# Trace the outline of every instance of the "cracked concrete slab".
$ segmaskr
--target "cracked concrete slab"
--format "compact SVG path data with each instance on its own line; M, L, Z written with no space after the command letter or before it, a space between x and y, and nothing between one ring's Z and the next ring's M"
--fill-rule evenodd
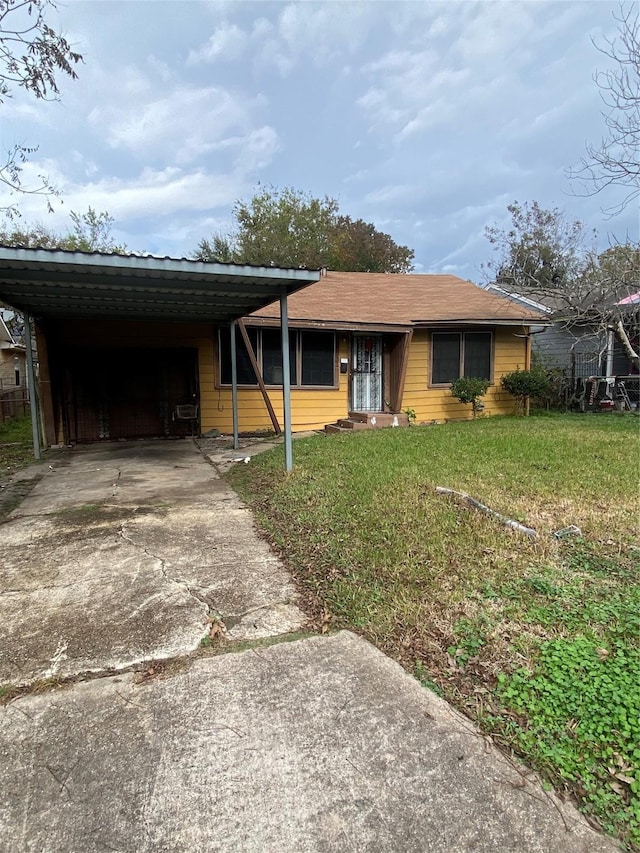
M77 684L70 689L21 698L0 710L0 851L66 853L114 850L123 853L222 851L297 853L340 853L348 851L398 851L414 853L614 853L618 845L593 831L571 805L543 790L535 776L509 763L467 720L362 639L343 633L194 661L173 675L137 683L132 674Z
M124 668L145 659L171 657L192 651L206 635L211 615L227 623L234 638L264 637L298 630L304 622L290 577L255 530L250 512L190 441L113 444L74 450L47 470L40 482L2 525L3 550L0 559L0 682L23 685L37 679Z

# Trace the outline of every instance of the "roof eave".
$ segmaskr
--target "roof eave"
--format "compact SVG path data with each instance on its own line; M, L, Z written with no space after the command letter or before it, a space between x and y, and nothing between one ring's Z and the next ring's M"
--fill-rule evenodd
M417 320L413 321L415 328L426 328L442 326L502 326L543 325L545 326L552 325L551 321L542 317L525 317L517 318L455 318L431 320Z

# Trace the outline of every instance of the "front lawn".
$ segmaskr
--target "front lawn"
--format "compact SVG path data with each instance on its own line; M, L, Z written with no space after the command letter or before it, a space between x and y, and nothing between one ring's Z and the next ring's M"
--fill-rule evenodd
M230 471L231 483L256 510L260 524L285 557L320 625L355 629L468 714L502 746L521 755L560 788L574 792L584 812L629 845L640 847L640 551L638 547L639 421L634 415L597 414L478 419L474 422L308 438L294 442L295 471L286 476L280 447ZM537 529L538 537L531 540L456 500L435 494L436 485L464 491L496 511ZM581 529L582 537L555 538L553 533L573 524Z

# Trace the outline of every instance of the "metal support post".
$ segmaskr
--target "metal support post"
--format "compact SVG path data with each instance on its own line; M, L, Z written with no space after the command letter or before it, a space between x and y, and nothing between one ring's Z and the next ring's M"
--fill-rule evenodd
M39 414L37 400L37 394L36 381L33 357L33 347L30 324L32 319L25 313L24 320L24 331L26 350L27 379L29 394L34 456L36 460L41 459L41 451L39 425Z
M233 447L236 451L239 447L239 427L238 404L237 360L236 347L236 322L231 322L230 333L231 363L232 383L232 406L233 428Z
M285 471L290 472L293 468L292 441L291 404L289 339L287 294L285 290L281 295L280 300L281 330L282 354L283 388L284 437L285 457Z

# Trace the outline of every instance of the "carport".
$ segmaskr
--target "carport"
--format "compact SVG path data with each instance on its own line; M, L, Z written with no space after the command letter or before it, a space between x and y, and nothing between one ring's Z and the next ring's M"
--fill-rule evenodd
M234 447L238 445L238 407L235 350L236 322L245 315L279 300L282 344L285 464L288 471L292 466L287 295L320 280L321 271L213 263L177 258L0 247L0 299L35 323L40 370L38 395L31 393L35 456L39 458L41 446L39 426L42 422L46 445L94 434L95 439L117 437L151 437L162 422L165 434L179 435L185 424L175 424L176 402L196 404L199 398L193 358L199 359L199 375L203 375L203 354L198 349L198 331L230 325ZM25 323L29 386L36 389L30 321ZM117 423L124 436L113 435L112 423Z

